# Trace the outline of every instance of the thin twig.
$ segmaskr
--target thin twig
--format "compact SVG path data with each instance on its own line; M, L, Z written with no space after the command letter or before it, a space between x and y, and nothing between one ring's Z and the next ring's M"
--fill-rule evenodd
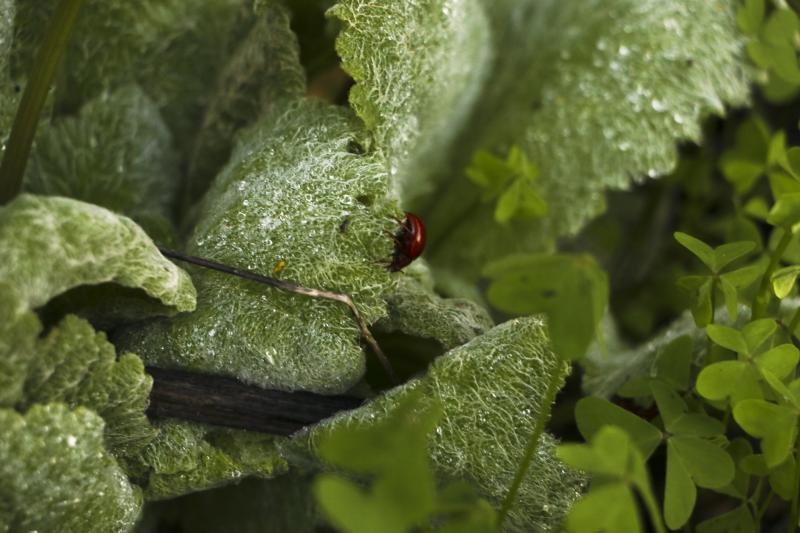
M39 49L18 107L0 169L0 204L4 204L12 200L21 190L29 155L41 113L57 69L63 56L75 21L84 0L62 0L56 8Z
M345 304L351 311L358 325L362 337L378 358L393 383L397 384L399 381L388 359L369 330L366 322L361 315L351 297L347 294L319 289L304 287L295 283L266 276L247 270L234 267L202 258L159 247L160 252L166 257L236 276L270 286L283 291L311 297L333 300Z

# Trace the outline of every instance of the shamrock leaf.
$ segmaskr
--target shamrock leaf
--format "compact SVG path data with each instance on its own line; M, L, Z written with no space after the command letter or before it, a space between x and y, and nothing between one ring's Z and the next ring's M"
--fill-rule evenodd
M651 519L656 522L659 531L663 528L656 510L644 460L637 447L622 429L612 426L603 426L591 439L591 444L566 444L558 447L558 457L571 466L585 471L603 479L603 483L593 483L585 496L574 505L567 518L568 529L577 533L614 532L637 533L643 530L635 498L635 490L643 498Z
M566 357L579 358L584 355L595 333L597 325L605 313L608 297L608 283L606 275L590 256L573 256L557 254L528 254L508 257L489 264L484 270L484 275L492 280L487 293L489 301L494 307L511 314L524 314L545 313L548 318L548 325L554 349Z
M374 481L366 492L354 482L335 474L323 474L315 480L314 490L318 501L335 526L352 533L376 533L382 531L403 533L414 527L424 524L435 508L435 481L426 450L428 434L437 424L440 411L430 404L419 409L419 395L412 394L404 399L393 412L377 423L353 427L347 432L334 432L323 438L319 445L320 457L330 464L360 474L374 475ZM382 449L387 453L375 454L375 449Z
M578 401L575 410L575 417L578 428L585 440L590 441L605 426L614 426L623 429L640 453L646 460L663 440L663 435L660 430L648 422L624 409L613 404L605 399L589 396Z
M790 452L797 436L797 413L788 407L771 403L760 399L748 399L735 404L733 411L734 419L748 434L761 439L761 448L768 467L773 467L784 461Z
M504 161L485 151L478 151L474 156L471 164L466 171L467 176L476 184L486 189L482 197L483 202L493 200L499 195L495 211L495 220L504 224L516 216L520 218L540 217L546 214L547 206L535 188L535 182L539 175L538 169L530 163L525 155L517 146L513 146Z
M735 469L733 462L728 454L717 445L701 438L690 436L674 436L667 440L667 467L665 487L664 508L665 523L672 529L678 529L687 522L694 508L696 499L696 485L705 488L722 488L733 480Z

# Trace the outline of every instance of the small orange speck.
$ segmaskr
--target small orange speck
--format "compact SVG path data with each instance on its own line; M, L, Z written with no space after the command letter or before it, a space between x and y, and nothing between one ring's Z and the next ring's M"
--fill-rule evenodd
M283 271L286 265L286 261L281 259L277 263L273 269L273 274L278 274L282 271Z

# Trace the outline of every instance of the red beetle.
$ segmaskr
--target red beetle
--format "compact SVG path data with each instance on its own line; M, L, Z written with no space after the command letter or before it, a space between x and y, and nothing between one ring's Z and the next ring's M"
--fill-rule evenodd
M400 227L394 235L395 243L395 249L392 255L392 260L388 267L389 271L396 272L408 265L415 259L421 255L424 249L426 241L426 233L424 224L418 216L412 213L407 212L401 223Z

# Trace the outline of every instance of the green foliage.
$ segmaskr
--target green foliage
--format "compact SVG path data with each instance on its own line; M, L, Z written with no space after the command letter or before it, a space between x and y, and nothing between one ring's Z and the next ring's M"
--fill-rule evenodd
M387 196L387 185L379 154L351 154L352 143L363 142L363 135L348 113L323 103L299 100L261 122L241 138L232 159L213 186L199 212L199 219L188 245L189 253L231 265L269 273L281 259L287 264L279 276L308 287L335 289L351 296L369 323L386 314L386 298L396 285L385 265L392 255L392 217L400 217L394 201ZM245 280L206 270L194 270L192 276L198 288L198 309L192 313L129 329L122 342L125 347L141 355L149 364L180 366L206 372L227 374L267 387L334 393L346 391L362 377L365 361L357 327L348 308L338 302L282 292Z
M423 400L418 407L424 410L430 405L440 406L442 413L436 429L429 435L428 449L437 478L444 481L469 479L481 496L497 507L505 496L525 450L525 437L532 432L532 422L542 409L549 409L542 391L532 389L528 384L533 380L538 383L554 378L560 388L568 368L548 349L544 325L540 319L529 317L504 323L437 358L424 375L395 388L353 412L340 414L311 428L309 435L300 434L286 451L291 456L316 457L318 443L331 433L349 434L352 428L369 427L392 415L408 396L422 395ZM578 489L584 478L554 458L555 440L546 432L542 437L530 471L526 475L505 526L512 531L548 531L563 519L565 511L579 495Z
M46 337L38 342L25 379L22 399L17 405L24 409L38 403L62 402L73 408L80 406L89 408L102 417L105 423L104 434L106 447L117 457L130 456L153 439L156 433L147 420L145 412L153 379L146 375L141 360L133 354L125 354L117 360L114 348L106 339L104 334L95 332L87 322L74 316L67 316L56 328L52 329Z
M143 224L152 234L154 230L164 231L163 227L169 221L177 187L177 155L172 145L172 137L155 104L139 86L131 85L89 101L76 117L68 117L54 121L39 137L31 157L25 187L26 191L38 194L64 196L103 206L111 210L131 217Z
M604 315L608 297L608 283L606 275L591 256L574 256L555 254L530 254L507 257L489 264L482 273L491 280L487 294L490 304L505 312L517 315L543 313L548 316L548 328L554 349L565 358L581 358L595 335L596 327Z
M497 199L494 215L496 222L503 224L514 218L534 218L544 216L547 212L547 205L535 188L535 183L540 174L538 168L529 162L526 155L515 144L509 151L505 160L499 158L486 151L477 151L465 173L477 185L485 189L481 199L484 202Z
M267 479L286 473L287 463L277 452L274 436L209 427L175 420L165 420L156 424L159 434L130 461L127 467L130 474L138 479L145 479L145 495L148 500L161 500L212 488L238 480L245 476L253 476Z
M394 2L218 0L87 0L46 107L26 177L27 191L70 198L22 195L0 212L0 529L130 531L142 502L202 493L181 511L161 503L154 515L192 530L224 530L220 516L247 531L314 528L306 480L265 481L298 467L317 477L315 493L331 523L345 531L552 531L640 531L639 498L658 532L690 524L699 489L733 497L735 510L697 526L699 532L754 527L768 507L768 492L797 501L798 350L794 345L800 312L789 319L771 293L791 307L800 245L800 149L786 145L793 137L754 115L738 130L734 146L715 162L716 148L703 153L695 170L719 168L734 188L733 216L706 232L666 214L677 239L709 269L704 276L680 267L698 328L684 320L643 348L631 351L604 332L632 274L612 272L568 238L605 208L605 192L667 173L677 162L676 141L701 141L700 119L749 99L742 31L770 99L785 98L800 85L795 46L799 25L793 10L755 0L598 0L594 2L446 0ZM151 364L229 375L265 387L367 395L366 404L287 439L169 420L151 425L145 416L151 380L130 347ZM357 329L346 307L197 269L191 271L198 289L195 313L153 320L135 300L145 294L180 312L195 309L195 293L187 275L165 260L137 224L100 206L131 217L164 245L315 288L347 293L379 334L400 338L395 350L419 376L376 396ZM55 3L0 1L0 138L6 139L14 108ZM600 397L577 401L576 423L589 444L557 447L544 425L573 360L585 363L586 383L659 414L646 420ZM426 264L389 274L398 220L406 208L421 213L429 227ZM697 171L663 187L688 207L713 211L709 181ZM647 464L666 457L662 513L650 485ZM348 81L341 68L354 78L348 107L310 100L329 79L338 79L324 99L340 104ZM416 341L447 351L422 371ZM264 514L272 505L272 525L235 519L233 509ZM486 303L502 314L527 315L493 327ZM262 480L221 493L207 491L249 476ZM656 213L678 211L656 202L644 208ZM119 351L94 329L107 326ZM329 19L304 23L330 6ZM766 249L758 232L773 225ZM468 295L473 301L442 298L441 293ZM283 486L301 502L292 510ZM334 36L342 65L328 45Z
M0 408L0 502L0 528L4 531L60 531L73 533L86 532L125 532L132 528L137 518L141 503L141 494L131 485L123 472L103 447L103 420L87 409L79 408L72 411L60 403L33 406L24 416L11 409Z
M586 496L574 506L567 520L568 531L579 533L612 532L635 533L643 531L635 501L635 491L644 500L657 531L664 532L662 520L658 514L645 462L638 447L631 441L625 431L611 426L604 426L591 437L591 444L579 445L561 445L558 449L558 456L568 464L593 475L595 480Z
M737 21L740 27L750 38L747 47L748 54L757 67L763 70L765 75L763 80L765 96L776 101L784 101L795 95L800 87L800 68L797 63L796 40L800 25L797 14L787 6L780 6L765 15L765 0L746 0L737 12Z
M677 241L699 259L711 271L711 275L703 276L694 275L681 278L678 282L683 288L691 291L694 302L691 308L696 324L702 328L712 321L716 293L721 292L727 311L734 320L738 314L739 292L754 283L761 274L761 268L758 264L743 267L724 273L720 272L730 265L756 249L756 243L744 241L725 244L713 249L701 240L681 232L676 232L674 236Z
M411 394L402 400L394 411L378 423L353 428L348 432L331 433L319 442L320 457L331 465L370 479L369 486L366 491L357 483L337 474L324 474L316 478L314 489L318 501L333 523L344 531L353 533L404 532L416 529L441 515L448 515L446 528L453 531L489 531L494 522L494 511L491 506L475 497L470 488L453 485L437 490L434 473L430 466L426 448L429 434L438 423L441 412L433 403L418 409L419 395ZM381 454L372 453L377 449L383 450Z
M0 208L0 246L8 260L0 262L0 327L3 334L0 344L0 405L13 405L22 398L24 383L36 348L36 338L42 328L32 310L61 293L76 286L112 281L121 285L141 289L164 304L186 311L194 306L195 291L186 273L164 259L144 232L129 219L114 214L102 208L73 200L22 195L9 205Z

